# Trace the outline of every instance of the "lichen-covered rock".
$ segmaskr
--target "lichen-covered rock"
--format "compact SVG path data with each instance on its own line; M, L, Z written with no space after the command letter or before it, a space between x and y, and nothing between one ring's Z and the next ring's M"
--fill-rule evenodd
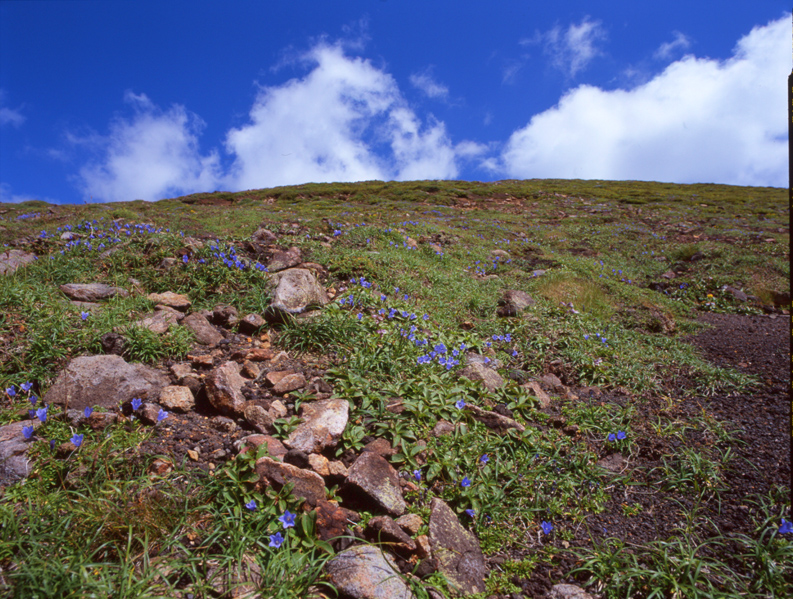
M348 422L349 414L349 404L347 400L341 399L332 399L330 400L320 401L301 404L301 415L303 422L289 436L285 443L288 448L299 449L307 453L320 452L328 448L335 447L344 432Z
M270 282L276 286L268 315L272 319L277 320L283 316L278 313L298 314L303 312L310 307L326 305L330 301L323 287L319 284L311 271L305 269L293 268L272 275Z
M413 599L414 595L403 580L397 567L392 558L376 547L368 545L358 545L341 552L328 562L325 568L331 582L342 593L355 599Z
M355 503L369 503L389 514L399 516L405 512L406 505L402 495L397 472L384 458L374 452L364 452L356 460L349 469L343 492Z
M288 463L277 461L269 457L263 457L256 461L255 471L259 478L259 483L272 486L279 489L288 483L293 483L291 494L296 497L305 499L310 505L314 506L321 500L326 498L327 489L321 476L312 471L302 469Z
M434 498L431 503L431 510L429 524L429 534L431 549L439 571L446 576L452 585L465 595L486 592L485 579L487 572L483 555L478 540L461 525L456 515L447 504L438 498Z
M225 415L242 415L246 404L246 400L241 391L246 381L240 374L240 365L228 360L210 372L205 379L205 387L209 401L215 409Z

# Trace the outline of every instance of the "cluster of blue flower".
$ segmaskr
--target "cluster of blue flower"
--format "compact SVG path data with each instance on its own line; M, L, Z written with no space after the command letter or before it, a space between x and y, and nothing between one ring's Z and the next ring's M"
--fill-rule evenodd
M282 524L284 531L291 527L294 527L295 523L296 514L285 510L283 515L278 518L278 521ZM269 536L270 541L269 546L277 549L282 545L285 540L281 532L276 532L275 534ZM245 508L251 511L256 511L258 506L255 500L252 500L244 504Z

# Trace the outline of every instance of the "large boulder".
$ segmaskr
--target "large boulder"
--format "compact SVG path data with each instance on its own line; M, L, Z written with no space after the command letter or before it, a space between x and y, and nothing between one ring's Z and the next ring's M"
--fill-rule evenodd
M483 554L477 539L461 525L456 515L447 504L438 498L434 498L431 503L431 510L429 524L429 536L432 553L439 571L446 576L452 586L464 595L486 592L485 579L487 572Z
M358 545L341 552L329 561L325 567L331 583L346 596L356 599L413 599L414 595L401 577L399 570L391 557L383 553L381 549L368 545Z
M319 284L311 271L306 269L292 268L272 275L270 279L271 284L276 286L268 315L277 320L283 313L292 314L299 314L314 306L322 306L329 303L329 299L323 287Z
M276 272L297 266L302 262L302 254L300 249L296 247L293 247L288 250L279 250L275 252L267 264L267 268L269 272Z
M11 274L19 268L23 267L37 259L35 255L31 253L24 252L20 250L8 250L0 254L0 275Z
M121 356L107 355L78 357L72 360L58 376L55 382L44 397L44 402L79 410L89 406L99 406L107 408L113 408L136 397L156 401L159 397L162 388L170 384L170 379L164 373L144 365L127 363Z
M110 298L119 295L122 297L126 297L130 294L124 289L99 283L93 283L91 284L65 284L60 286L60 290L68 297L72 300L83 302L94 302Z
M397 472L384 458L373 452L363 452L350 467L342 492L351 503L372 506L391 515L399 516L405 513L406 505L401 493L401 489Z

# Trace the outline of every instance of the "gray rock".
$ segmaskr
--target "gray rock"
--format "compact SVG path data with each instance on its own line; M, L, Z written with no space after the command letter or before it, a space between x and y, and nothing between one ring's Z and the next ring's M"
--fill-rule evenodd
M391 557L383 553L379 548L368 545L358 545L341 552L328 562L325 567L331 583L345 595L357 599L414 599L414 595L401 577L399 570Z
M20 250L8 250L0 254L0 275L12 274L18 269L29 264L37 259L34 254L25 252Z
M239 328L242 333L254 333L266 324L265 319L260 315L255 313L251 313L242 318L239 323Z
M233 306L227 305L222 305L214 307L211 318L213 323L231 329L237 326L239 319L238 311Z
M516 316L526 308L536 303L534 299L526 292L518 290L506 290L499 302L499 308L496 315L503 317L507 317Z
M364 532L365 537L372 542L378 544L385 543L389 544L395 553L406 556L416 550L415 542L400 527L393 519L387 516L377 516L370 519Z
M205 378L205 386L208 399L212 406L222 414L235 416L242 415L244 411L246 400L241 391L246 381L240 374L240 365L232 361L227 361L211 371Z
M25 440L23 434L22 429L27 426L32 426L36 429L41 423L37 420L27 420L13 423L0 427L0 488L12 485L30 474L30 466L27 456L27 452L31 441Z
M148 294L147 299L157 304L161 304L183 312L187 311L191 305L191 302L188 296L171 292L167 292L163 293L152 293Z
M438 421L431 431L430 435L437 438L445 435L453 433L455 429L455 425L443 419Z
M195 405L195 400L193 394L189 388L184 386L174 386L170 385L163 388L160 393L159 404L165 409L183 413L192 410Z
M271 309L277 313L278 311L290 314L300 314L310 307L326 305L330 301L323 287L319 284L310 270L292 268L272 275L269 281L276 286L271 305Z
M138 326L146 328L156 334L164 334L172 326L176 326L180 320L185 316L182 313L167 306L162 306L162 309L158 310L153 314L147 316L135 323Z
M345 493L354 497L354 501L373 503L377 507L389 514L399 516L405 512L406 505L402 496L398 475L392 466L381 456L373 452L364 452L356 460L349 469L348 475L345 483Z
M196 340L199 344L213 347L223 339L222 335L210 324L206 317L198 313L194 313L187 316L182 320L181 324L192 330L196 337Z
M268 229L260 226L252 235L251 240L256 243L266 245L274 244L277 243L278 239L276 235Z
M749 298L746 293L739 289L729 286L725 286L721 289L725 292L730 294L737 300L741 302L746 302Z
M287 453L287 448L276 438L268 435L260 434L244 436L241 440L235 443L235 447L239 453L243 453L252 449L257 450L261 444L266 444L267 452L270 457L281 462Z
M409 513L400 517L396 520L396 524L406 532L411 535L417 534L423 523L422 518L417 514Z
M189 363L185 362L175 364L171 365L170 370L173 375L176 379L181 381L184 377L192 375L193 371L192 367Z
M273 424L274 420L267 411L262 406L252 403L248 403L244 409L244 416L247 422L252 425L255 429L264 434L276 432Z
M60 290L68 297L73 300L85 302L94 302L110 298L118 295L122 297L126 297L130 294L124 289L93 282L92 284L65 284L60 286Z
M325 499L327 491L322 477L313 471L301 469L291 464L275 460L269 457L263 457L256 461L255 471L259 478L259 483L272 486L278 490L288 483L293 483L291 494L296 497L303 498L312 506Z
M318 453L327 448L335 447L346 428L349 416L349 402L344 399L332 399L328 400L301 404L300 408L303 421L289 436L285 443L288 448L298 449L307 453Z
M458 591L465 595L486 592L485 579L487 572L483 554L477 539L461 525L455 513L440 499L434 498L431 503L431 510L429 524L429 535L432 554L437 564L438 569Z
M546 599L593 599L593 596L576 585L566 584L556 584L545 595Z
M101 336L101 343L103 351L107 354L123 355L126 347L126 343L124 337L116 333L109 332Z
M44 397L45 403L60 405L73 409L81 410L89 406L113 408L136 397L143 399L158 400L162 388L170 384L170 379L159 371L141 364L130 364L118 355L100 355L74 358L58 376L55 382Z
M473 381L481 381L488 390L492 392L504 385L504 380L497 372L479 363L471 363L461 370L459 374Z
M297 266L302 262L302 254L300 249L296 247L292 247L288 250L280 250L275 252L267 265L267 267L269 272L276 272Z

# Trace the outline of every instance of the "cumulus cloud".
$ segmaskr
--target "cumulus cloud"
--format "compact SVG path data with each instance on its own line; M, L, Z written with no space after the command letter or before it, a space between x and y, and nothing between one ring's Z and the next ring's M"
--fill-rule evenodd
M570 77L574 77L579 72L585 69L592 60L603 53L597 45L606 40L607 35L601 21L594 21L588 15L578 24L571 24L565 30L558 25L544 33L538 33L532 38L520 41L522 45L541 44L543 48L543 53L549 56L552 65Z
M673 31L674 38L672 41L661 44L654 54L654 58L661 60L665 60L670 58L677 53L687 50L691 44L690 40L682 33L678 31Z
M354 181L376 179L446 178L458 175L457 154L443 124L432 119L426 126L407 105L391 75L373 66L367 59L346 56L341 45L319 43L302 58L311 69L308 74L280 85L261 89L250 112L250 122L229 132L225 141L226 150L235 157L227 180L229 188L241 189L324 181Z
M219 158L216 151L202 157L197 139L204 124L196 115L189 113L183 106L175 105L165 112L160 109L145 95L126 92L124 100L133 108L133 118L119 118L112 122L108 136L95 135L81 141L99 151L101 158L80 169L78 184L86 198L91 197L95 201L113 202L140 199L151 201L170 196L212 189L219 178Z
M437 82L433 77L430 68L421 72L413 74L409 78L412 85L421 91L430 98L437 98L444 99L448 97L449 91L446 86Z
M731 58L722 61L687 56L669 65L650 81L631 89L605 90L587 85L576 87L563 96L556 106L532 117L528 124L511 135L499 161L490 161L487 165L513 177L627 179L785 186L787 177L787 131L783 108L786 103L784 82L790 70L789 53L789 20L789 16L756 28L738 41Z
M18 127L22 125L26 119L19 109L12 109L5 106L5 94L4 90L0 90L0 126L9 125L16 127Z

